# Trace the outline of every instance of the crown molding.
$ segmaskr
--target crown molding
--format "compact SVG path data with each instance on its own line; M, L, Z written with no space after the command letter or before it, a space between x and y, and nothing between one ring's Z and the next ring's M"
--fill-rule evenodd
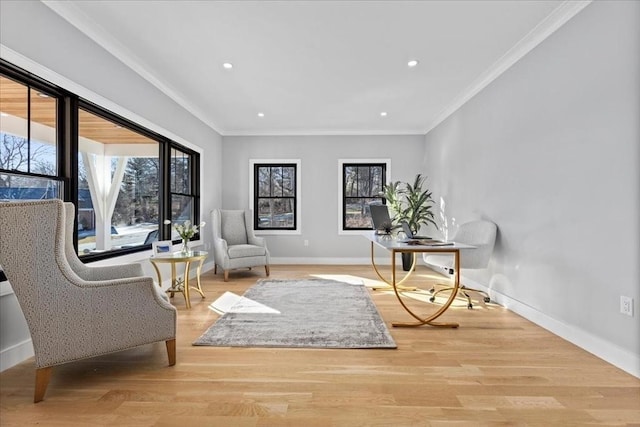
M183 108L219 134L223 134L215 123L211 121L208 115L188 101L175 89L155 75L145 63L99 25L81 11L71 2L60 0L39 0L45 5L103 48L166 95Z
M487 86L567 22L592 2L592 0L567 0L561 4L550 14L485 71L450 104L422 131L425 135L446 119Z
M423 129L403 130L360 130L356 129L344 130L325 130L321 129L313 130L294 131L290 130L262 130L261 129L249 131L228 131L220 134L225 137L230 136L374 136L407 135L424 135Z

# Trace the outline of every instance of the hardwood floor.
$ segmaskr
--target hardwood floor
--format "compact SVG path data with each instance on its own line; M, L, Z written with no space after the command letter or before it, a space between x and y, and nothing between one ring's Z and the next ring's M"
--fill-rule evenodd
M168 368L164 342L55 367L44 401L33 405L34 377L33 360L28 360L0 374L0 425L5 426L43 425L48 426L281 426L395 426L486 425L640 425L640 380L628 374L501 307L480 303L472 310L466 309L466 301L458 300L442 319L460 322L459 329L415 328L391 328L391 321L412 321L393 295L385 291L372 291L372 297L398 345L397 350L363 350L195 347L190 344L219 317L207 306L226 290L241 294L265 274L263 268L232 273L229 283L211 271L203 275L204 301L196 294L191 296L192 308L187 310L179 294L173 299L178 309L177 365ZM271 266L271 278L293 278L314 275L353 275L364 279L367 284L376 283L371 266ZM423 266L415 277L433 281L433 275Z

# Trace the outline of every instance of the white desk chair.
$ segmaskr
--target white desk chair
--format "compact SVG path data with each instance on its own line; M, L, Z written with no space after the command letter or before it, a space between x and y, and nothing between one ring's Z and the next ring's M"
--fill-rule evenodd
M486 268L492 255L495 243L497 231L497 227L493 222L481 220L478 220L462 224L453 239L456 242L472 245L476 248L470 249L460 249L460 269L482 269ZM444 270L448 274L453 274L453 267L454 259L453 255L445 254L432 255L428 254L424 254L423 259L429 265L434 267L439 270ZM490 302L490 298L486 292L461 285L457 291L466 297L469 309L473 308L470 295L467 291L473 291L482 294L485 302ZM433 294L429 300L434 303L436 295L442 292L451 291L453 287L446 287L437 290L433 288L429 291Z

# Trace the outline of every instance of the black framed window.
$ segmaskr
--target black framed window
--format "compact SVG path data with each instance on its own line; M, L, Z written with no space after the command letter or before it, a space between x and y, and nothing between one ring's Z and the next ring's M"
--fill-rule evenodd
M199 174L198 166L199 168L198 154L182 147L172 146L170 152L170 202L171 220L173 224L182 224L187 221L196 224L199 217L199 200L198 181L196 178ZM172 229L172 240L180 239L176 231ZM194 238L200 238L198 233Z
M257 163L253 165L254 191L253 199L254 225L255 230L297 230L297 163Z
M375 204L384 204L385 201L381 194L386 181L386 163L342 163L342 224L343 230L368 230L372 229L370 205Z
M12 69L0 70L0 199L39 199L62 198L64 189L64 176L60 161L61 149L61 116L60 112L64 105L64 97L59 91L28 75L22 77Z
M193 223L199 222L200 157L198 153L119 115L81 98L76 95L0 59L0 199L28 199L57 198L75 203L77 213L74 240L80 257L87 262L148 249L154 241L172 238L172 226L159 226L167 219L174 221L187 218Z

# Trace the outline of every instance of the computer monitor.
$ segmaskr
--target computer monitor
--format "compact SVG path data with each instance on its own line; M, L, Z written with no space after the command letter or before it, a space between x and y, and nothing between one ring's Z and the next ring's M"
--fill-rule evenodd
M377 232L390 233L392 228L392 222L388 210L387 206L382 204L378 205L370 205L370 209L373 226L373 229L377 231Z

